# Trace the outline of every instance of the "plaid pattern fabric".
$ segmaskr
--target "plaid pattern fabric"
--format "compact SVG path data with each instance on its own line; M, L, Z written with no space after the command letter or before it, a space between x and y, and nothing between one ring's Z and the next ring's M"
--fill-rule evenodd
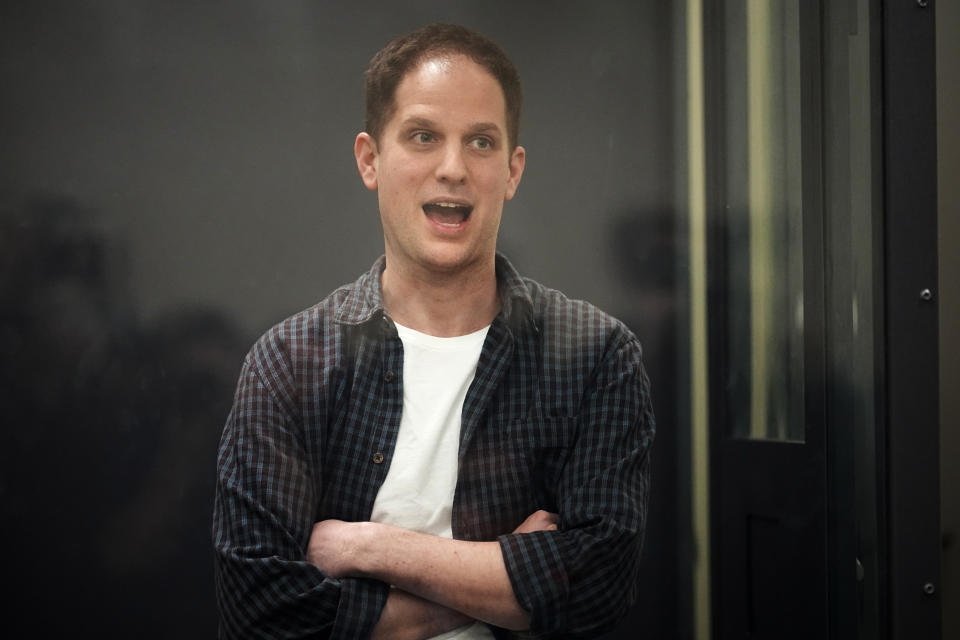
M504 257L497 255L497 275L502 309L491 325L463 408L458 480L452 514L454 538L499 541L518 602L531 614L531 634L545 636L592 636L613 624L634 602L646 515L654 421L639 342L622 324L592 306L520 277ZM380 277L385 264L382 257L367 274L267 332L247 355L220 447L213 527L217 593L223 637L306 637L361 638L369 636L387 597L388 585L373 580L328 578L304 559L313 522L325 519L366 521L391 461L402 412L402 344L381 300ZM559 531L517 535L510 532L537 508L560 513Z

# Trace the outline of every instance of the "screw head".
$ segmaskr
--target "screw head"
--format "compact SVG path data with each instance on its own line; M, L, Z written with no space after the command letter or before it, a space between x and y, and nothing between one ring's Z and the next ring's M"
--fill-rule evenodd
M932 299L933 295L932 291L928 288L924 288L920 293L920 298L925 301L929 301Z
M936 590L935 584L929 582L923 585L923 590L926 595L933 595Z

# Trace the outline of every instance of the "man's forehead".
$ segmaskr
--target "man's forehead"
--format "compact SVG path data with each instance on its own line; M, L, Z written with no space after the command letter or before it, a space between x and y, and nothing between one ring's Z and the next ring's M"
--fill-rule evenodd
M420 96L444 91L448 85L464 82L464 75L483 76L497 87L497 92L484 92L483 97L488 98L495 94L499 106L503 112L503 124L488 122L480 123L488 129L490 125L501 129L506 120L506 98L498 80L490 71L467 56L460 54L444 54L434 57L427 58L413 66L403 75L396 88L391 107L391 116L404 120L416 116L406 113L398 113L398 107L415 109L420 102ZM464 102L477 99L464 97ZM475 85L478 79L474 78L470 85Z
M441 52L424 58L409 68L403 75L398 83L398 89L406 84L408 86L413 82L429 79L436 81L455 81L460 74L478 74L495 83L500 90L500 95L503 96L503 90L494 74L488 69L465 54Z
M449 71L452 65L453 60L451 54L440 54L436 56L427 58L411 68L404 77L421 70L428 73L444 73ZM466 59L463 55L458 57Z

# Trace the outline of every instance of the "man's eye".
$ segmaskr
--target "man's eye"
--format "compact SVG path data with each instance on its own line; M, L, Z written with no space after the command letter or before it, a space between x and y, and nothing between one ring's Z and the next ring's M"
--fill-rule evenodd
M416 132L413 137L414 141L418 143L428 143L434 140L433 135L427 132Z
M476 138L471 142L477 149L486 150L490 149L494 146L491 140L487 138Z

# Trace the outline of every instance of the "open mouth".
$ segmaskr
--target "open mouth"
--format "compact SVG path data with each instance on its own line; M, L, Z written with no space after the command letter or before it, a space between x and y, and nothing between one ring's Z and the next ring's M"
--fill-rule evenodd
M441 226L453 228L457 227L467 220L473 208L471 205L446 201L437 201L424 204L422 208L426 216L432 221Z

